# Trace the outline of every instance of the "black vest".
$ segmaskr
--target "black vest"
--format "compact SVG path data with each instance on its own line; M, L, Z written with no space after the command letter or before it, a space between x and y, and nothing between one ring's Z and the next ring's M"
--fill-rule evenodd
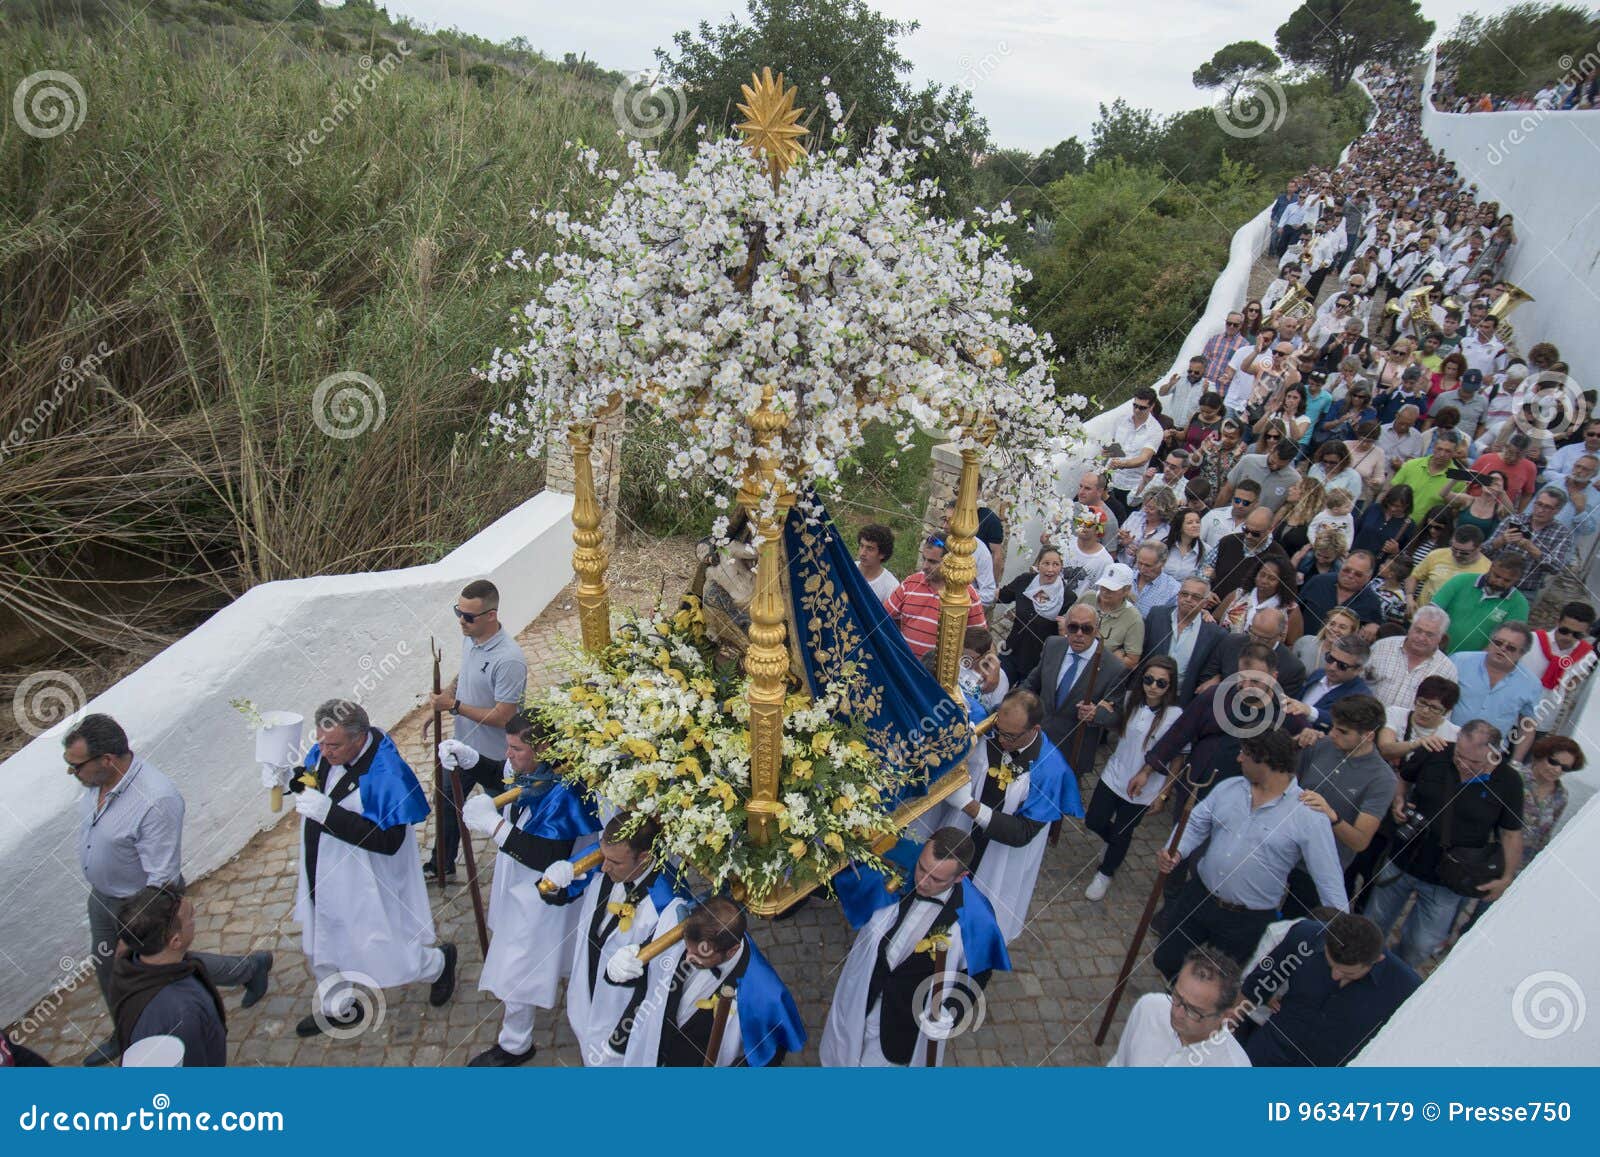
M879 1007L880 1045L885 1058L895 1065L907 1066L911 1063L921 1031L915 1018L921 1010L914 1005L918 989L934 975L934 959L931 953L912 951L897 968L889 968L888 955L890 944L918 901L914 891L901 901L896 919L879 940L876 960L869 985L866 1009L869 1016L875 1004ZM952 935L962 901L962 884L958 882L931 925L930 931L943 928Z

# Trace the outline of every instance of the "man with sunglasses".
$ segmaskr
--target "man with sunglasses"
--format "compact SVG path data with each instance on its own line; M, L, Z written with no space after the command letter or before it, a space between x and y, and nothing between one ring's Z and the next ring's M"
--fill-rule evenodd
M1269 427L1258 442L1264 452L1244 455L1230 473L1219 499L1219 505L1228 503L1239 483L1248 478L1259 486L1259 503L1274 514L1285 502L1290 488L1302 479L1292 465L1298 454L1298 444L1291 438L1285 437L1279 430Z
M1504 622L1492 632L1485 651L1457 652L1454 656L1461 694L1451 719L1462 726L1473 720L1483 720L1494 726L1507 740L1518 760L1525 757L1535 738L1538 709L1544 690L1538 680L1521 668L1520 662L1532 647L1532 632L1525 622Z
M1178 703L1185 706L1192 700L1205 673L1212 664L1212 655L1229 634L1223 627L1204 617L1203 612L1210 590L1210 584L1203 576L1195 575L1180 583L1174 602L1157 606L1150 610L1145 619L1145 649L1141 662L1163 655L1170 656L1178 666Z
M1072 768L1081 775L1092 769L1094 754L1100 743L1102 728L1093 722L1093 705L1122 692L1131 671L1099 642L1100 616L1091 601L1070 606L1062 620L1061 635L1046 640L1038 664L1019 686L1039 698L1043 708L1043 729L1050 742L1061 752L1085 766ZM1090 708L1086 716L1080 713L1079 706Z
M1224 536L1205 559L1202 570L1212 579L1212 595L1219 603L1236 590L1247 589L1255 582L1256 574L1264 560L1271 559L1279 563L1286 575L1291 568L1287 553L1281 545L1271 538L1272 514L1265 506L1251 506L1239 533Z
M1168 991L1147 993L1134 1004L1109 1067L1250 1067L1250 1060L1231 1032L1227 1021L1236 1008L1239 992L1240 965L1220 950L1207 944L1190 949Z
M1544 720L1554 720L1564 698L1594 671L1598 657L1589 633L1596 617L1595 609L1586 602L1574 601L1562 606L1556 627L1552 630L1535 630L1533 645L1520 661L1520 666L1539 681L1544 690L1540 717Z
M1224 330L1208 339L1201 351L1202 367L1202 378L1210 382L1218 382L1234 353L1250 343L1243 333L1244 317L1241 311L1232 311L1226 317Z
M1162 440L1163 429L1153 415L1157 400L1156 392L1149 387L1141 387L1134 392L1130 413L1119 418L1113 428L1111 440L1121 448L1121 456L1109 459L1107 465L1111 472L1111 498L1121 514L1127 511L1129 494L1142 482L1144 466L1152 460Z
M523 705L527 681L527 659L513 637L501 626L498 617L499 592L492 582L477 579L464 587L453 609L464 637L458 678L429 702L434 710L449 712L455 719L452 739L439 741L440 760L447 773L459 772L463 805L475 783L491 796L504 789L499 772L507 757L506 725ZM442 808L437 823L446 883L452 881L461 838L454 807ZM424 859L424 878L437 883L439 855L430 852ZM462 750L470 748L477 756L470 760L462 758Z
M1370 646L1359 634L1351 633L1329 642L1323 653L1323 668L1308 679L1297 701L1289 706L1291 711L1308 719L1312 728L1327 728L1331 726L1333 705L1351 696L1372 696L1371 689L1363 677L1363 671L1370 657ZM1301 747L1310 746L1321 737L1318 731L1308 728L1298 736Z
M1376 594L1368 587L1376 568L1376 559L1370 551L1358 550L1349 554L1336 573L1315 575L1306 581L1299 595L1305 634L1317 634L1322 630L1327 614L1336 607L1343 607L1354 613L1364 625L1376 625L1382 621L1382 605Z
M86 790L81 801L78 837L79 863L88 886L88 921L97 980L109 1009L111 1005L112 964L123 927L120 917L125 902L147 888L182 883L182 829L185 813L185 801L169 777L132 752L126 731L109 715L92 713L73 726L63 739L63 757L72 778ZM243 1007L251 1007L266 993L273 954L263 951L240 957L197 953L213 985L245 987ZM88 1054L85 1065L107 1065L119 1055L120 1046L115 1035Z

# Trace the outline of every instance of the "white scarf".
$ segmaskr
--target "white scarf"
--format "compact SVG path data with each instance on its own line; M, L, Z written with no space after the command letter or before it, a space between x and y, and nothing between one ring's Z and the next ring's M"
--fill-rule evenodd
M1024 592L1024 597L1030 600L1037 614L1046 618L1053 618L1059 615L1064 602L1065 585L1060 576L1052 583L1045 584L1037 573ZM1045 597L1042 601L1034 597L1042 592Z

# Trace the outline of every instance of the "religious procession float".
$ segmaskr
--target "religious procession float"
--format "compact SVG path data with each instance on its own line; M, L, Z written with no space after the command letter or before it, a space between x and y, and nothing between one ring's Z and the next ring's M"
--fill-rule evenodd
M517 345L497 351L483 376L519 387L515 406L494 417L495 432L532 456L565 440L575 463L574 554L582 635L567 681L532 700L557 737L550 757L608 813L655 820L659 853L763 916L784 913L851 862L893 872L882 858L908 826L968 779L964 761L976 734L957 684L974 555L980 465L988 501L1023 511L1042 508L1077 398L1060 398L1050 372L1050 341L1023 321L1013 294L1027 274L1007 258L994 230L1010 218L1006 209L950 224L929 209L937 187L910 176L918 155L884 126L857 150L837 95L825 92L826 118L796 107L796 91L766 70L745 87L739 136L702 137L681 174L633 141L629 173L601 170L599 152L579 146L588 169L615 188L592 219L549 213L563 247L516 265L541 277L541 288L517 320ZM908 447L919 428L955 442L963 463L944 571L936 680L915 657L856 567L824 507L874 423ZM693 592L653 613L613 615L606 588L608 555L590 462L598 425L652 411L677 432L666 485L703 492L721 506Z

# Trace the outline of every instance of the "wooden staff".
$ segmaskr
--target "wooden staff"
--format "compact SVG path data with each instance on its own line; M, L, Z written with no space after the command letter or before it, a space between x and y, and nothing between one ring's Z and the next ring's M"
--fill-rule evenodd
M438 747L442 740L442 711L435 705L432 714L431 725L432 735L431 742L434 748L435 777L434 782L435 879L442 887L446 874L443 832L444 804L444 769ZM432 674L432 689L435 696L442 694L441 665L441 652L432 636L430 636L430 649L433 661Z
M1075 727L1069 770L1075 777L1081 774L1079 767L1086 726L1091 721L1078 720ZM1089 696L1093 695L1101 662L1106 650L1104 640L1100 640L1091 663L1088 675L1088 684ZM1052 847L1058 843L1063 822L1061 818L1051 824L1048 842ZM1084 702L1093 702L1092 697Z
M1167 872L1158 872L1137 926L1095 1037L1096 1046L1103 1044L1139 956L1143 941L1148 932L1160 896L1167 878ZM1198 784L1190 777L1188 798L1177 820L1167 845L1167 852L1175 853L1186 828L1200 788L1207 786L1215 779L1216 768L1214 763L1206 779ZM1176 786L1180 776L1169 776L1168 781L1151 806L1158 806ZM1177 929L1168 929L1168 935L1175 933ZM1192 767L1185 770L1185 778Z
M454 810L463 849L469 887L481 952L486 957L489 937L486 921L486 914L476 867L472 833L466 830L462 813L462 801L463 791L460 771L458 767L451 772L451 803Z
M935 983L931 992L927 1014L931 1020L941 1010L946 982L945 978L948 950L941 947L936 950L934 957L934 973ZM932 1068L937 1066L939 1041L931 1037L927 1041L925 1057L925 1067Z
M575 879L599 867L603 860L602 852L597 846L595 849L573 863L573 871ZM539 891L546 895L552 895L561 890L542 877L538 884Z
M715 1007L713 1023L705 1054L703 1067L715 1067L735 998L736 991L733 985L723 985L718 991L719 998Z

